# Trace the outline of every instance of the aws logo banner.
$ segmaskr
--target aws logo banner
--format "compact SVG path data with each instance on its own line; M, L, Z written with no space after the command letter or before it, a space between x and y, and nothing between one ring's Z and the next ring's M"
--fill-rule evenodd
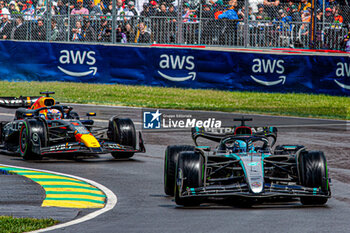
M178 83L186 81L194 81L197 79L196 64L196 59L193 55L187 54L186 55L174 54L161 53L157 58L155 68L156 66L156 77L175 83Z
M76 77L87 77L85 76L91 77L96 75L98 71L98 68L94 65L96 65L96 55L95 51L75 50L60 50L59 58L58 60L59 64L57 67L61 72L69 76Z
M347 90L350 90L350 64L349 64L345 62L339 62L337 63L336 72L335 70L336 77L334 80L335 83L339 86Z
M287 78L284 73L285 71L285 61L281 59L263 59L255 58L257 59L253 59L253 63L251 69L252 73L250 76L252 80L258 84L265 86L267 86L284 85L285 83Z

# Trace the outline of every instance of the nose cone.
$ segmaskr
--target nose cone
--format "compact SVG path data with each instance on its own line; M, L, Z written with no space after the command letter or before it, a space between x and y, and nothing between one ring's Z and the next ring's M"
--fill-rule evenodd
M99 148L101 147L99 143L95 137L93 135L89 134L84 134L82 135L81 135L80 139L82 143L84 143L85 146L89 148Z
M251 183L250 186L251 189L253 193L261 193L263 190L263 182L261 181L255 181Z
M241 157L242 162L245 170L246 180L248 185L249 185L251 192L256 194L261 193L264 191L264 176L263 163L261 157L261 155L259 155L252 153L248 153L247 156Z

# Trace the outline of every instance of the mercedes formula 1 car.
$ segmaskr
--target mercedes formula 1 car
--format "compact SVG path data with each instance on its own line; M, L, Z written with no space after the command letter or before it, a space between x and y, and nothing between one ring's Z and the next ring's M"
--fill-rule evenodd
M72 107L58 104L54 98L49 95L55 92L40 92L45 96L31 97L0 97L0 107L17 108L15 114L14 120L9 122L0 122L0 147L3 152L12 152L20 154L26 160L40 159L44 156L48 156L54 154L64 154L71 153L75 155L90 154L111 153L114 158L128 158L133 156L137 152L145 152L145 148L143 142L141 133L139 133L139 149L136 148L136 131L132 120L128 118L123 119L115 116L110 119L107 127L103 127L95 126L93 120L89 118L97 114L93 112L87 113L88 119L82 121L78 114L74 112Z
M192 206L199 205L204 202L221 199L234 203L261 203L265 201L282 200L288 200L299 197L302 204L310 204L321 205L326 203L331 194L326 159L324 153L320 151L309 151L302 145L279 145L273 148L277 138L277 129L273 127L247 127L244 122L252 119L236 119L242 122L240 126L231 127L227 134L227 129L224 133L214 129L192 128L192 137L196 146L186 145L174 145L168 146L165 152L164 177L164 190L167 195L174 196L177 205ZM218 143L214 150L207 146L198 146L197 138L204 138Z

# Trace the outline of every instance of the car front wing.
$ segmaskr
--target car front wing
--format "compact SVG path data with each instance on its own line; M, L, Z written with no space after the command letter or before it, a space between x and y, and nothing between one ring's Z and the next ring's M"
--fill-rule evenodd
M144 153L146 152L141 132L140 134L139 132L139 147L138 149L131 146L121 145L115 142L109 141L104 141L100 142L101 147L86 147L83 143L79 142L70 142L62 143L54 145L48 147L44 147L40 148L40 152L38 152L42 155L56 154L63 153L83 153L102 154L116 152L121 152L121 153L125 152L134 153Z
M252 193L249 189L248 184L242 183L244 184L238 184L228 185L218 186L220 185L192 188L188 187L187 189L180 194L180 197L231 197L256 198L261 198L284 197L322 197L329 198L331 197L330 193L328 194L324 193L320 188L311 188L298 185L286 185L272 184L266 183L262 192L260 193Z

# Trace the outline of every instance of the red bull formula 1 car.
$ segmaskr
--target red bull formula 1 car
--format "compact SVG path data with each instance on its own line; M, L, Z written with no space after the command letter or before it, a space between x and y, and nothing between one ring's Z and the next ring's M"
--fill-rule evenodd
M277 129L273 127L249 127L245 125L245 121L253 119L235 119L243 122L240 126L230 128L229 132L220 132L216 129L192 128L192 137L196 146L186 145L174 145L168 146L165 152L164 177L164 190L167 195L175 196L175 200L178 205L193 206L214 200L223 199L234 204L241 203L251 204L277 200L288 200L299 197L302 204L325 204L331 195L326 159L322 151L309 151L302 145L280 145L273 148L277 138ZM215 149L205 146L198 146L197 138L204 138L218 143Z
M54 98L49 95L55 92L40 92L46 96L30 97L0 97L0 107L16 108L15 117L13 121L7 122L0 122L0 144L2 152L12 152L20 154L24 159L29 160L40 159L44 156L48 156L54 154L64 154L71 153L75 155L84 154L90 154L111 153L114 158L128 158L133 156L137 152L145 152L145 148L143 142L141 133L139 133L139 149L136 148L136 131L132 120L128 118L119 118L115 116L110 119L107 127L99 127L94 125L94 121L89 118L96 115L96 113L87 113L88 119L81 121L78 114L74 112L72 107L58 104Z

